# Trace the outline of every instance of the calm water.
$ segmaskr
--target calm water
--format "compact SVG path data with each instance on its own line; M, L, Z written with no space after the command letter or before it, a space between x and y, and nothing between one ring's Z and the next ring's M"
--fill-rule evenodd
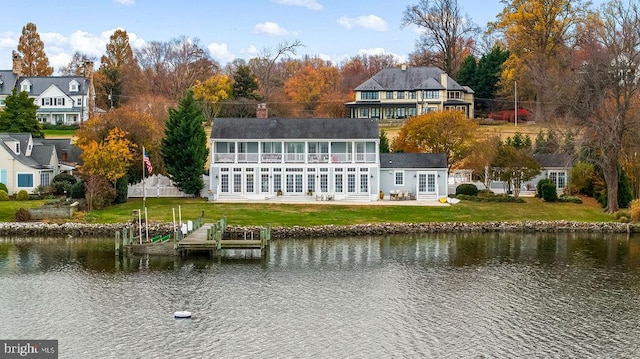
M112 240L56 239L0 240L0 339L59 339L60 358L521 358L639 358L640 352L640 238L609 235L438 235L275 241L266 260L244 252L230 252L221 260L205 258L141 257L115 258ZM173 320L173 311L188 310L194 314L191 320Z

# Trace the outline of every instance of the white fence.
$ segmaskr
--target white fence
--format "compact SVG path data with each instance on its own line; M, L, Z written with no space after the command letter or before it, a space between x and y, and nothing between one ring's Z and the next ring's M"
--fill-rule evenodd
M142 182L128 186L128 198L142 198L143 196L150 197L191 197L178 189L169 178L163 175L154 175L147 178ZM201 194L201 196L205 196L209 187L209 180L208 176L204 176L205 185Z

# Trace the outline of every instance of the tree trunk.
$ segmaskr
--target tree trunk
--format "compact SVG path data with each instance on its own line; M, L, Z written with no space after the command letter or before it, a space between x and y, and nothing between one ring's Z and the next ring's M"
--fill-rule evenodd
M617 163L609 163L602 166L603 173L607 189L607 205L605 208L605 212L609 213L613 213L619 210L618 198L618 172Z

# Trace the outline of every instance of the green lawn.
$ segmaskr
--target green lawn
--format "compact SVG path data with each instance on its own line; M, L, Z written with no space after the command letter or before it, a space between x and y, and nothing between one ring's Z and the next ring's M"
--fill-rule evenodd
M562 220L588 222L600 222L615 221L613 217L602 212L601 208L594 204L546 203L534 198L528 198L526 203L489 203L464 201L448 207L432 206L352 205L249 203L210 203L203 199L147 198L147 210L149 221L171 222L174 210L177 220L181 214L183 220L195 219L204 211L205 220L212 222L226 215L230 225L262 225L269 223L275 226L288 226L341 225L388 222L472 222L544 220ZM142 208L142 199L132 199L126 203L90 213L80 213L71 221L94 223L111 223L131 221L133 211ZM24 202L8 201L0 203L0 221L13 221L18 208L38 207L45 201L30 201Z

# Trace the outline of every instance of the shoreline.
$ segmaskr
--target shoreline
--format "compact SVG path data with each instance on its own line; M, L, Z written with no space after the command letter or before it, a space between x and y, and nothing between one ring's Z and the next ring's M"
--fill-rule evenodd
M296 226L292 227L271 227L271 239L302 238L335 237L399 234L432 233L506 232L515 233L587 232L594 233L633 233L640 232L640 225L616 222L535 221L524 221L520 222L437 222L415 223L381 223L346 225L327 225L307 227ZM36 222L0 222L0 237L39 237L43 236L54 237L115 237L115 233L131 227L131 223L100 224L66 223L59 224ZM149 236L173 233L173 223L149 223ZM229 225L226 232L242 232L260 230L262 226L237 226Z

